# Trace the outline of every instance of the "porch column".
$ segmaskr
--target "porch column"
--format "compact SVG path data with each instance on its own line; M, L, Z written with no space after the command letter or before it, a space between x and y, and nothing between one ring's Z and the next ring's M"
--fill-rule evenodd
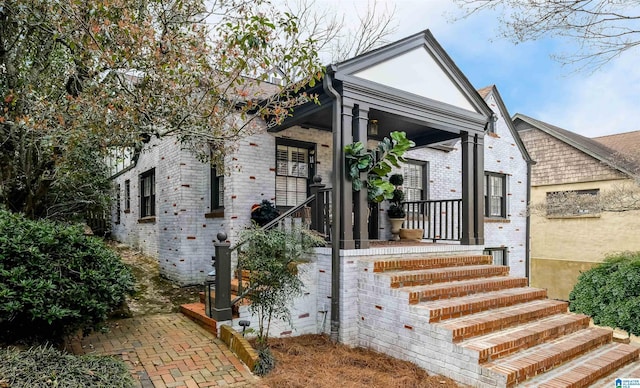
M353 143L353 113L354 105L352 101L343 100L342 109L341 144L337 145L338 149L333 151L342 155L340 159L340 165L338 171L335 171L341 181L341 191L339 194L341 198L342 212L339 220L333 220L333 222L340 222L340 229L341 235L339 236L341 249L355 249L355 242L353 238L353 222L352 218L353 206L353 195L352 184L348 177L343 149L347 145Z
M361 249L365 249L369 248L368 229L368 209L367 190L364 189L354 193L354 235L356 248ZM353 115L353 138L354 142L362 142L366 149L367 141L367 132L369 108L365 105L358 104L354 106ZM362 174L361 179L366 180L367 178L366 174Z
M475 243L478 245L484 245L484 166L484 134L475 134L474 155L474 161L475 167L474 171L475 191L475 214L474 218L475 228Z
M468 132L462 132L461 136L462 158L462 233L461 245L475 245L475 208L474 203L476 198L474 194L476 183L474 178L476 175L476 171L474 168L474 138L469 136Z

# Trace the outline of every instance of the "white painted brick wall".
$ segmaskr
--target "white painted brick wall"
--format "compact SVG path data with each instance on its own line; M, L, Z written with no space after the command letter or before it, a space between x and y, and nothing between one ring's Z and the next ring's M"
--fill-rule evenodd
M231 242L237 241L237 235L250 224L250 210L252 205L266 199L275 201L275 151L276 137L290 138L317 144L317 173L323 178L323 182L329 187L333 178L332 157L332 137L331 132L296 127L274 134L264 131L248 137L239 142L236 152L226 157L225 196L224 218L204 218L209 211L210 195L209 190L210 182L209 165L198 162L188 151L181 150L175 139L154 140L140 157L135 168L119 176L116 180L124 191L124 179L131 179L131 213L121 215L122 222L113 228L113 236L158 258L163 275L184 284L202 282L207 271L211 271L212 241L220 230L227 233ZM502 116L497 123L497 137L485 136L485 170L508 174L508 223L485 223L486 247L507 247L509 264L514 275L523 276L525 272L526 188L526 166ZM461 153L459 141L450 152L424 148L409 151L408 158L429 162L429 199L452 199L461 197ZM156 166L156 199L157 215L155 224L141 224L137 222L139 212L138 174ZM381 239L391 238L387 217L383 214L388 204L384 203L380 212ZM500 115L492 99L487 102ZM343 273L343 277L350 280L349 273ZM369 147L375 147L375 142L370 142ZM125 197L121 191L121 201Z
M117 240L129 244L158 259L162 275L183 285L200 283L212 268L212 258L214 251L212 240L219 231L225 231L226 222L221 218L205 218L205 214L210 212L209 187L210 183L209 164L198 162L189 151L183 150L174 138L166 138L161 140L153 139L141 154L135 167L115 178L115 184L121 185L121 223L112 227L112 236ZM155 167L156 182L156 215L154 223L139 223L139 175ZM130 179L131 205L131 213L124 213L124 181Z

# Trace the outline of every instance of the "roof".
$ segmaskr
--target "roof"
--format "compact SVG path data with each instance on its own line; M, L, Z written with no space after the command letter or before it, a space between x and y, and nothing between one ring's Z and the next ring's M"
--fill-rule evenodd
M592 138L596 141L618 152L625 154L638 154L640 147L640 131L636 131L616 134Z
M505 120L514 140L518 147L524 159L529 163L534 163L529 154L519 134L514 125L513 121L509 119L510 115L497 89L496 85L491 85L477 90L478 94L486 101L492 94L494 97L501 115Z
M495 85L490 85L488 86L477 90L477 91L483 99L486 99L487 97L490 93L495 87ZM506 117L508 117L507 115Z
M353 76L366 69L401 56L420 47L427 52L432 62L438 65L439 71L446 75L451 83L451 87L457 89L471 105L475 115L485 124L487 118L492 112L483 99L478 96L473 86L466 76L458 67L432 34L430 30L426 29L404 38L359 55L328 67L329 71L334 71L336 79L353 83L362 83L362 79ZM403 94L403 90L395 90L394 94ZM437 100L435 104L439 105L445 100ZM398 73L407 69L393 69ZM449 106L437 108L450 110ZM433 98L431 95L426 97ZM380 84L376 86L384 86Z
M546 133L600 161L610 167L628 175L633 176L640 170L640 164L627 158L621 157L621 153L615 149L609 147L602 143L595 140L530 117L519 113L513 116L513 120L519 132L531 128L523 128L517 125L518 120Z

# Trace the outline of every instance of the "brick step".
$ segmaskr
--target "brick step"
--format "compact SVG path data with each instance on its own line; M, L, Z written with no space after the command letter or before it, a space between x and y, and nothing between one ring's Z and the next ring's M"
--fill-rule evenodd
M463 340L490 333L510 327L549 316L567 312L568 302L545 299L543 299L498 309L494 309L438 323L438 327L451 332L452 336L452 341L457 343Z
M505 277L494 277L452 282L440 283L434 285L420 286L412 287L409 291L409 304L415 304L422 302L446 298L459 297L482 292L487 292L510 288L523 287L527 286L528 282L527 278Z
M483 365L483 374L493 374L498 380L498 386L511 387L570 360L612 341L612 331L603 328L591 327L576 332L553 341L549 342Z
M460 346L471 351L476 354L480 363L490 362L514 353L543 343L588 327L590 319L588 316L579 314L569 314L567 313L553 316L505 330L498 333L489 334L459 343Z
M202 303L192 303L188 304L180 305L180 312L191 319L210 332L217 336L217 321L207 316L205 312L205 305Z
M507 276L509 273L509 267L504 266L484 265L470 265L462 267L451 267L419 270L407 271L399 271L379 276L388 276L390 280L390 288L410 287L438 283L499 276Z
M373 272L377 273L381 272L405 270L415 270L439 268L461 266L490 264L494 261L490 255L470 255L468 256L447 256L409 259L403 258L397 258L381 260L376 260L373 264Z
M205 302L205 293L200 291L199 296L199 302L204 304ZM248 305L249 301L245 298L243 299L236 304L240 305ZM237 296L236 292L232 292L229 298L233 301ZM215 300L215 292L212 291L211 297L213 303Z
M638 368L638 363L632 362L638 359L639 348L626 344L610 343L569 362L551 371L526 382L522 386L541 388L566 388L601 387L612 388L616 387L615 382L616 377L626 377L624 373L627 369L618 369L627 365L633 370ZM607 375L609 382L604 381L597 381Z
M438 322L445 319L455 318L487 310L514 305L540 299L546 298L546 290L527 287L522 287L460 297L420 303L412 306L415 312L426 315L430 322Z
M597 388L611 388L615 387L615 380L619 378L622 379L626 378L629 379L635 379L640 380L640 362L632 362L617 370L613 373L593 383L590 387ZM636 347L635 344L630 346Z
M231 292L237 294L238 292L240 282L239 279L236 278L232 278L231 281ZM242 285L242 286L245 290L249 285L249 283L247 280L243 280Z

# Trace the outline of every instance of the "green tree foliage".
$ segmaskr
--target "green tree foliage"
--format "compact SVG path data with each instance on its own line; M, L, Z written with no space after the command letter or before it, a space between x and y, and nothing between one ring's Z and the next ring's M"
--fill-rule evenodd
M0 342L11 342L20 339L38 337L48 339L57 339L73 331L94 325L105 320L110 312L121 306L127 294L134 291L134 279L130 271L115 253L106 247L101 240L83 235L83 229L79 226L68 226L48 221L35 221L27 219L22 215L0 210Z
M103 207L105 198L82 190L103 191L104 173L98 162L86 165L86 159L100 160L112 148L139 148L151 138L172 135L204 158L212 145L221 153L239 139L256 130L255 118L268 117L277 122L288 115L292 106L312 100L314 96L291 97L289 93L314 82L322 75L313 39L299 40L297 19L291 13L278 12L268 1L256 0L205 1L201 0L72 0L61 2L53 0L13 0L0 3L0 161L0 201L13 211L21 211L33 218L55 217L64 218L92 207ZM285 61L287 72L278 76L284 80L281 86L270 84L268 90L258 86L270 76L274 67ZM65 206L70 197L87 206ZM95 177L94 181L81 189L87 176ZM65 192L70 180L72 190Z
M569 296L571 311L591 316L596 324L619 328L635 335L640 335L640 252L627 252L608 257L603 263L581 274L576 285Z

